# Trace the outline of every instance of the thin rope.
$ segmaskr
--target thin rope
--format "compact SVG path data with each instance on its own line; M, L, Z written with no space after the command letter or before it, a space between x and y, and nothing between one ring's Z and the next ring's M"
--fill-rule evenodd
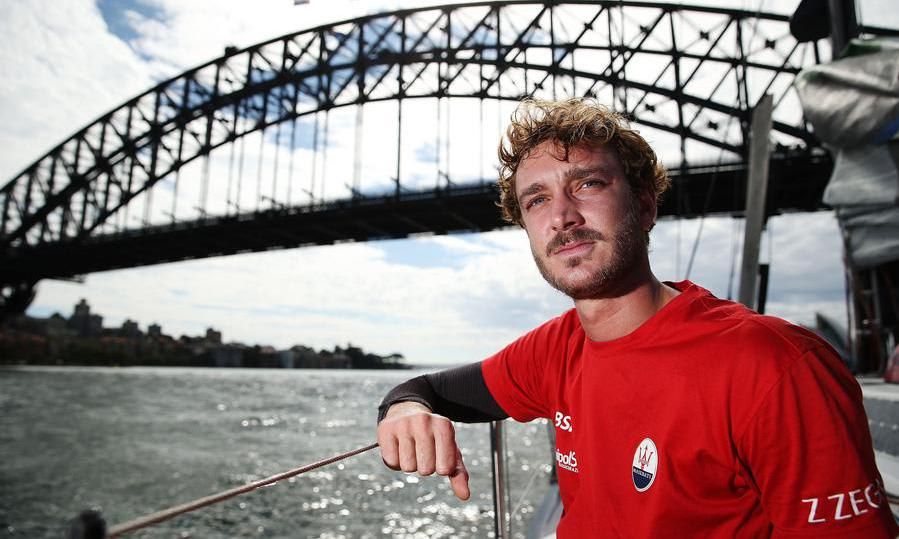
M210 173L210 155L207 153L203 158L202 162L201 181L200 213L202 218L207 217L207 209L209 185Z
M480 182L483 186L485 180L484 165L484 124L485 126L484 117L484 99L482 96L479 100L479 176Z
M261 189L263 172L265 140L265 126L259 131L260 135L260 141L259 154L257 164L257 178L256 201L256 206L255 211L261 211L262 197L262 193Z
M706 195L696 237L693 244L684 279L689 280L691 273L694 261L703 231L705 218L707 214L711 201L712 193L715 187L723 159L724 149L720 148L719 154ZM730 116L723 130L723 137L726 139L734 116Z
M294 160L296 149L296 131L297 117L293 116L292 120L291 137L289 163L287 198L287 205L288 207L292 206L292 187L294 172Z
M235 148L238 145L233 142L230 145L230 152L228 174L227 186L226 207L225 211L226 215L230 214L232 205L231 197L232 193L232 188Z
M172 207L170 217L171 215L171 221L174 225L176 219L177 207L178 186L179 186L181 166L175 172L174 182L173 189Z
M437 114L436 137L435 145L436 147L436 180L435 189L440 189L441 173L441 126L442 124L441 119L442 115L441 111L442 105L442 97L437 97Z
M239 214L240 210L242 183L244 167L245 149L245 144L246 136L242 135L240 138L240 156L238 166L238 170L237 185L235 201L235 213Z
M272 183L271 207L274 208L277 206L277 187L279 167L279 158L281 142L281 134L283 122L279 122L276 127L275 142L275 152L273 165L274 169Z
M732 294L735 277L735 265L739 247L741 246L737 241L742 234L742 228L743 220L732 219L731 236L731 244L732 248L728 284L727 295L726 299L732 300L733 296Z
M327 174L328 154L330 140L329 131L329 117L330 109L326 109L325 114L323 130L322 151L321 171L320 182L321 202L324 203Z
M546 472L543 466L537 466L528 483L519 498L509 518L509 522L514 522L514 518L522 506L535 483L536 478Z
M176 516L202 508L257 489L313 470L368 451L378 446L377 442L369 445L313 463L268 477L248 484L204 497L154 513L133 520L113 527L109 532L107 537L111 539L136 530L171 519Z
M318 157L319 115L317 111L314 114L313 138L312 143L312 159L311 166L310 187L308 192L310 199L309 205L314 205L315 201L315 185Z

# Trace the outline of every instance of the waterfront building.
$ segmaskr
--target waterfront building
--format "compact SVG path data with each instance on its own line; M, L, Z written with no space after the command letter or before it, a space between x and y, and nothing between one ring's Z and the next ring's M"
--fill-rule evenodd
M83 297L75 307L72 315L68 321L69 327L75 330L80 337L91 337L98 336L102 333L103 325L103 317L95 314L91 314L91 308Z
M207 328L205 340L211 344L222 344L222 333L211 328Z
M139 328L138 323L130 319L126 319L123 323L120 332L121 336L130 339L138 339L143 335Z

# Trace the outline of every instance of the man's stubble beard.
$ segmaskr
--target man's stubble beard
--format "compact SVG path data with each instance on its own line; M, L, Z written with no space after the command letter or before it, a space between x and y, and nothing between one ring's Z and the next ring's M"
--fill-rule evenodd
M603 297L610 292L623 286L630 280L632 271L637 271L641 257L645 256L647 244L639 220L638 202L634 201L623 222L611 240L612 251L608 262L598 267L586 281L581 283L565 282L566 272L561 270L558 275L552 275L546 265L543 257L539 256L532 245L532 255L541 274L551 286L574 300L593 299ZM546 251L547 259L556 247L579 240L610 241L606 235L592 229L581 228L568 232L561 232L549 242ZM565 265L568 270L576 268L586 261L588 257L599 255L595 249L585 257L574 257L566 261Z

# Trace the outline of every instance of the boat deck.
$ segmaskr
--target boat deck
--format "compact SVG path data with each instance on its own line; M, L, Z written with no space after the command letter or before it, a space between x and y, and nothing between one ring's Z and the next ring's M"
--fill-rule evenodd
M862 389L866 411L874 445L878 468L883 478L886 490L892 494L899 493L899 384L885 383L882 378L859 377L858 381Z
M899 384L887 383L880 377L875 378L871 377L859 377L857 379L862 388L863 393L866 400L871 399L875 399L899 402Z

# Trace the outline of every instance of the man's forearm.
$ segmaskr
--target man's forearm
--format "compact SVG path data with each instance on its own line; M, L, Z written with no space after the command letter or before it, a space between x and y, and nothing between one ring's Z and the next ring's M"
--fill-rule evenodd
M400 402L417 402L426 406L434 412L455 421L470 423L500 420L508 417L489 392L483 377L480 362L413 378L395 387L387 394L379 407L378 422L382 420L391 405Z

